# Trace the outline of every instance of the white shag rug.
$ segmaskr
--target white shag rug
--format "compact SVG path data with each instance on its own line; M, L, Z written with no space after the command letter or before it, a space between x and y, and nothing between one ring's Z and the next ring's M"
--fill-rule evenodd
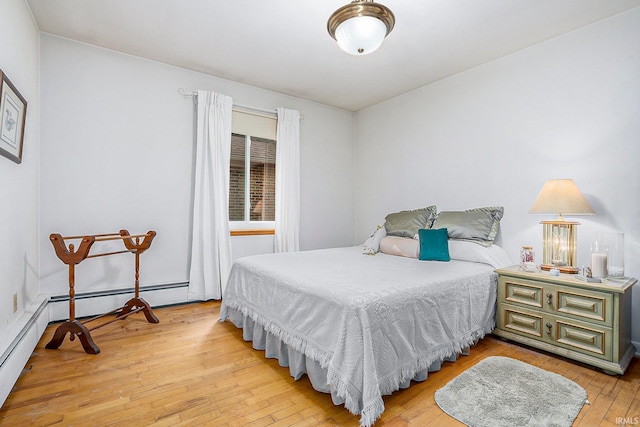
M559 426L570 427L584 404L588 403L586 391L576 383L560 375L546 371L517 360L505 357L493 356L481 361L455 378L435 393L435 401L444 412L461 422L471 427L528 426L537 426L544 427Z

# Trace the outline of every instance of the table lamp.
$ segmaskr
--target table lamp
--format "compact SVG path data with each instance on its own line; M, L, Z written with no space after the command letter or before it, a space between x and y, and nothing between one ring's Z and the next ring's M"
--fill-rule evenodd
M540 269L549 270L556 268L564 273L578 273L577 260L577 222L564 220L563 215L594 215L595 213L575 183L572 179L548 180L542 188L528 214L558 214L557 219L549 221L542 221L543 227L543 259Z

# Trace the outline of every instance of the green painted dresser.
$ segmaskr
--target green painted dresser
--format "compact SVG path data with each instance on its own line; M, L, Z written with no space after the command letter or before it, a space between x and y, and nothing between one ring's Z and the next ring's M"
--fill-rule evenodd
M506 339L521 343L600 368L608 374L623 374L635 353L635 348L631 343L631 288L638 280L631 278L623 278L619 280L608 279L602 283L584 282L571 273L553 276L547 271L540 270L533 272L522 271L518 265L496 270L498 279L497 325L493 334Z

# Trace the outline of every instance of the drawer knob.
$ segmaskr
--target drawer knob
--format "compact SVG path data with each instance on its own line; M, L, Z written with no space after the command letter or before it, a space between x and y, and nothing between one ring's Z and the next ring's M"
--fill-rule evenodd
M547 334L551 335L551 331L553 326L550 322L547 322L545 326L546 326L547 330L546 332Z
M547 293L546 295L547 299L547 303L548 305L552 305L553 303L553 294L551 293Z

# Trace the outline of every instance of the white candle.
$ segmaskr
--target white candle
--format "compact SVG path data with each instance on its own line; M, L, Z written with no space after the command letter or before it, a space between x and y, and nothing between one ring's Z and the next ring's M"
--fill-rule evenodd
M607 254L592 254L591 266L592 270L592 277L597 278L603 278L607 277Z

